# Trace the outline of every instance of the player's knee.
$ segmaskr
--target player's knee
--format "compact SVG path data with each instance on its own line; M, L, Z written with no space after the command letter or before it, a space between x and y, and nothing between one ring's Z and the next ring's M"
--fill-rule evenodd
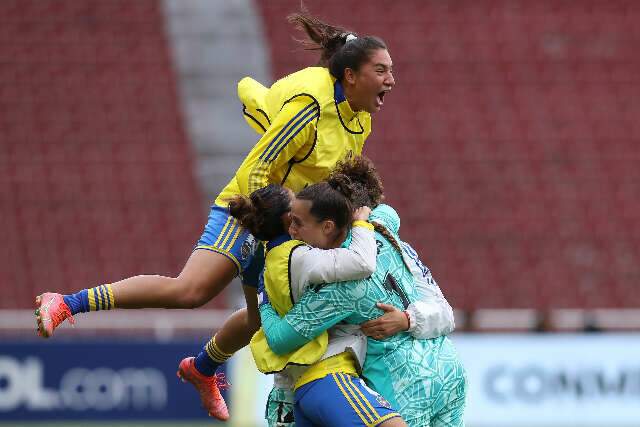
M259 329L261 325L259 314L257 311L252 310L248 308L243 308L236 311L233 316L237 319L238 325L242 325L242 331L246 333L250 339Z
M205 304L207 300L198 295L187 294L181 298L180 303L180 308L187 309L192 309L200 307Z
M200 307L208 301L200 295L196 293L189 292L182 295L177 302L178 307L184 309L191 309Z
M210 292L208 287L204 284L194 280L182 279L181 282L180 287L182 291L178 298L178 304L180 308L191 309L200 307L208 302L213 297Z

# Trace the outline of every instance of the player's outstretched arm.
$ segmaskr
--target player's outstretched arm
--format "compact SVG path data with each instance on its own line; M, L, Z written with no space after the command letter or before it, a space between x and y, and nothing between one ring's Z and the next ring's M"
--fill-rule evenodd
M303 296L284 317L280 318L277 313L270 304L264 303L260 305L260 312L262 327L270 347L276 354L285 354L295 350L318 336L325 331L350 315L353 310L352 298L343 291L354 286L346 286L339 284L329 284L320 289L306 292Z

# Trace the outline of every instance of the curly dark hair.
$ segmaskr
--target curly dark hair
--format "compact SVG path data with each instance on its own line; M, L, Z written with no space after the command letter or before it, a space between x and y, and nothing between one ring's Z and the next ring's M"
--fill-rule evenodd
M291 207L290 192L281 186L276 184L270 184L253 192L248 197L240 195L236 196L229 200L229 211L230 215L237 219L240 225L250 231L258 240L268 241L286 232L281 216L290 211Z
M349 198L353 209L355 209L363 206L367 206L373 209L381 203L384 199L384 190L382 181L372 161L364 156L354 156L354 157L338 162L327 179L327 182L334 183L336 187L349 189L343 192L345 197ZM374 229L389 241L402 258L402 249L398 241L388 229L383 225L377 222L373 222Z
M359 155L350 158L337 163L327 179L327 182L344 187L348 187L350 194L347 196L350 200L354 209L364 206L368 206L374 208L384 200L384 188L380 177L372 161L366 157Z

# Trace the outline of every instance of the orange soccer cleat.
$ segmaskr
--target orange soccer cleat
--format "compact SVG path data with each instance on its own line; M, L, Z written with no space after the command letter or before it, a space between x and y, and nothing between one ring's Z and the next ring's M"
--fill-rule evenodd
M75 323L73 316L68 306L65 302L62 295L57 293L45 293L36 297L36 308L35 313L38 331L39 336L46 338L50 337L57 326L61 324L67 318L71 324Z
M201 374L196 368L194 363L195 357L189 357L182 360L178 368L177 376L184 382L188 381L195 386L200 396L203 405L209 415L223 421L229 420L229 413L225 402L219 390L227 388L231 385L226 380L224 374L220 373L209 377Z

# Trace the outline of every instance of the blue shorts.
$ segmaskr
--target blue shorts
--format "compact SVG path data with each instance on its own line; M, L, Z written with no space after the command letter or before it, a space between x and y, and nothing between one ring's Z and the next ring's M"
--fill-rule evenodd
M195 248L209 250L224 255L234 263L241 278L243 284L254 287L258 287L258 277L264 267L264 258L263 245L247 230L240 226L237 219L228 214L228 208L212 205L208 220L203 233Z
M295 392L294 418L297 427L316 426L334 426L338 427L367 426L377 426L388 419L400 416L383 397L367 386L362 379L341 373L334 373L299 387Z

